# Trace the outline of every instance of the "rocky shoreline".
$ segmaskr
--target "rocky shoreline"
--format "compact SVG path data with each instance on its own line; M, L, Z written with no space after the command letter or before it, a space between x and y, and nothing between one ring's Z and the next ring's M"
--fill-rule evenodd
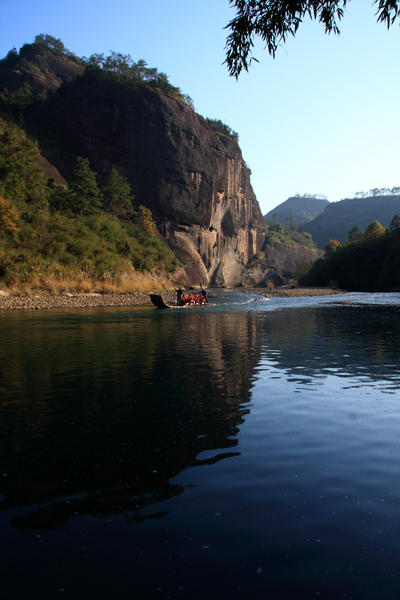
M64 293L59 295L45 294L33 294L30 296L13 296L5 291L0 291L0 310L27 310L32 309L40 310L45 309L101 307L138 306L151 305L150 301L149 294L141 293L128 294L70 293ZM343 293L343 291L324 288L291 288L287 285L273 290L251 290L252 292L256 292L267 297L287 297L316 296L329 295ZM172 290L161 293L165 301L171 303L175 303L176 297L176 292ZM216 293L216 290L212 290L211 293ZM249 290L239 290L249 292Z

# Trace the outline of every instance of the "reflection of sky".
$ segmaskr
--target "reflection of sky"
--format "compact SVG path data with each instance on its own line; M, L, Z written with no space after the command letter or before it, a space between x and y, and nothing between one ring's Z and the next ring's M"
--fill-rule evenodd
M398 389L400 385L400 312L398 307L336 304L331 307L322 302L318 307L301 309L274 310L265 326L260 369L269 370L271 379L282 377L281 371L274 372L274 368L285 371L285 376L290 381L317 385L319 379L324 379L331 375L345 379L342 389L349 389L354 386L384 382L387 390Z

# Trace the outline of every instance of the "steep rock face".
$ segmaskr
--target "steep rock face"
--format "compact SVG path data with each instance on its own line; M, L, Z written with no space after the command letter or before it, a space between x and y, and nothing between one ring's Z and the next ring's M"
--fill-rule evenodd
M88 157L92 168L102 180L114 167L127 178L135 195L135 204L149 207L155 217L158 228L184 266L188 280L193 283L222 284L234 285L241 282L247 263L260 248L264 240L266 225L250 183L250 176L237 143L212 131L203 118L183 103L169 96L145 87L90 80L82 78L56 91L52 98L38 108L31 118L30 126L41 142L43 153L68 181L73 171L77 156Z
M252 259L247 266L242 280L244 285L251 286L264 286L271 282L276 286L290 283L290 280L295 277L295 273L299 265L305 261L309 261L313 262L320 257L319 251L297 246L287 246L277 243L271 243L264 249L265 257L261 260Z

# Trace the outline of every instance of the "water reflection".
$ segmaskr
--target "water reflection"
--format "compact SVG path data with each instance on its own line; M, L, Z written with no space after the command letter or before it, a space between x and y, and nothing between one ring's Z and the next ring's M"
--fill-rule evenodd
M67 576L70 597L130 597L133 591L142 598L242 598L244 589L252 598L283 597L306 600L318 594L326 598L350 597L374 600L381 595L394 600L398 597L394 567L398 550L400 495L398 473L400 421L397 404L400 377L399 312L397 307L329 305L316 301L288 306L259 301L198 311L160 311L149 309L105 309L0 315L0 458L4 477L0 477L0 528L7 550L6 562L9 597L54 597Z
M286 379L302 384L319 385L321 380L332 374L345 379L348 386L359 385L366 381L370 383L376 381L387 382L387 390L398 390L400 383L400 311L398 307L389 307L381 306L358 308L342 306L334 307L319 306L315 307L281 311L275 311L266 322L264 332L261 365L262 369L269 365L284 370Z
M47 315L39 320L20 315L5 320L2 333L8 344L1 343L2 389L0 445L3 466L7 476L0 481L3 510L19 506L46 504L34 512L15 517L12 522L17 528L46 529L59 527L72 517L85 514L129 513L129 519L137 520L160 517L163 512L141 515L141 509L182 493L182 486L170 483L171 479L187 468L209 464L237 454L229 450L237 445L237 429L248 409L244 407L250 398L252 371L258 360L257 323L252 315L241 315L232 329L230 315L169 315L158 313L119 311L112 318L103 311L94 310L79 317L76 313ZM206 450L215 451L211 457L204 459L197 457Z

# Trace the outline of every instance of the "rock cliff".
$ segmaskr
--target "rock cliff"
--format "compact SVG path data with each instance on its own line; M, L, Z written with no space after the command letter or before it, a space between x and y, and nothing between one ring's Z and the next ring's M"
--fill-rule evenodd
M243 285L251 287L260 286L267 286L270 281L275 286L279 286L290 283L290 280L295 278L296 271L299 265L306 261L313 262L321 257L318 251L310 248L303 247L299 245L288 246L274 242L262 248L266 256L259 261L255 257L250 260L246 267L242 280Z
M159 231L184 266L182 276L190 283L238 285L242 281L247 265L263 244L266 226L250 182L250 175L237 142L212 131L203 118L182 102L160 92L138 85L92 80L82 77L58 90L31 115L28 125L40 141L44 156L57 168L67 181L71 175L78 155L89 159L91 166L101 181L114 166L130 183L137 205L144 205L152 209Z

